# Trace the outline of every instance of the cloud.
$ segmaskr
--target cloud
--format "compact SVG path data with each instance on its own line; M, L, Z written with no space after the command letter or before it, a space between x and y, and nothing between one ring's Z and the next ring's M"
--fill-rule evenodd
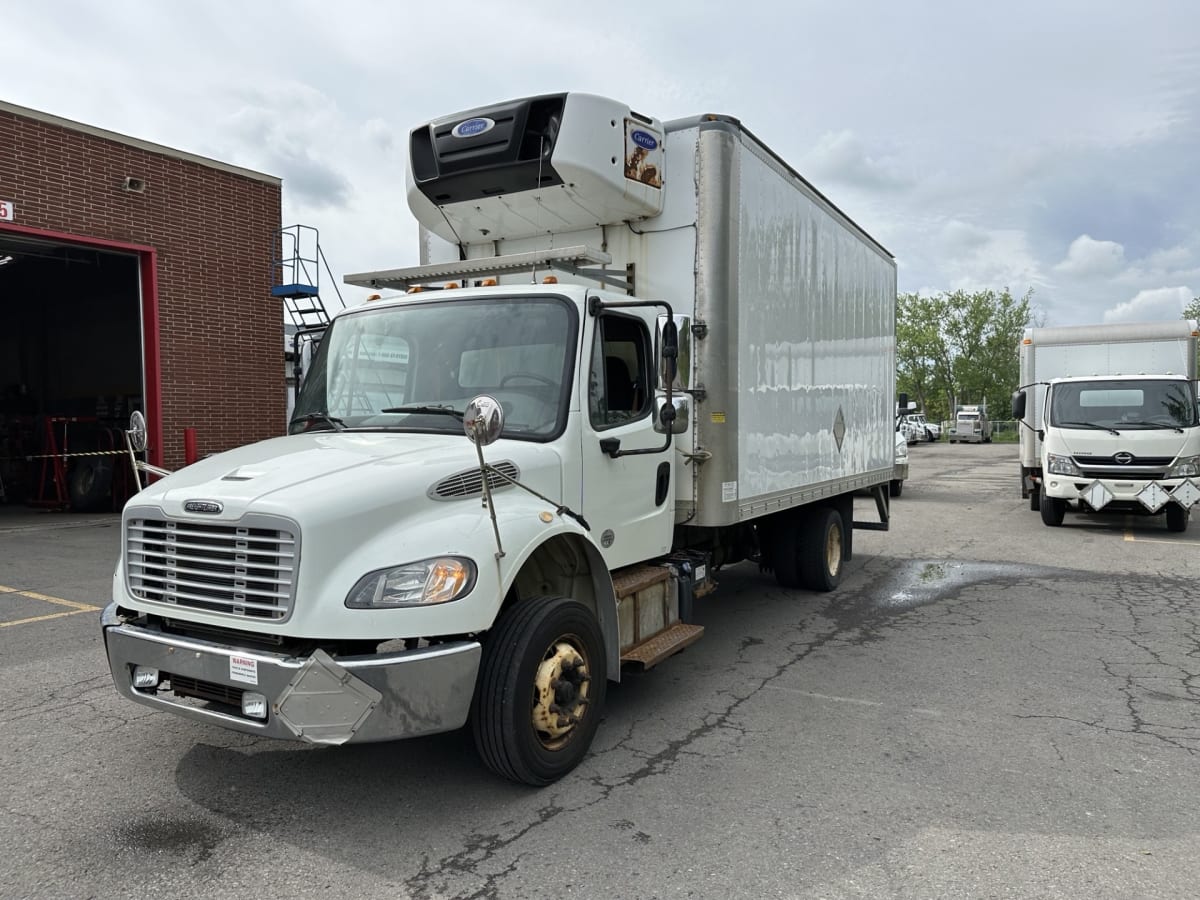
M1108 275L1119 271L1125 266L1124 248L1119 242L1094 240L1088 234L1083 234L1071 242L1066 259L1054 266L1054 270L1065 275L1081 277Z
M382 151L389 152L396 144L396 138L392 127L381 118L372 118L363 124L361 131L363 140Z
M1179 318L1184 308L1193 298L1193 293L1188 287L1180 286L1143 290L1130 300L1104 312L1103 319L1104 323L1155 321L1175 319Z
M896 170L895 160L884 157L877 158L869 156L863 143L849 130L835 133L827 133L822 136L815 147L803 158L803 169L817 178L863 188L881 190L899 190L911 186L913 181Z

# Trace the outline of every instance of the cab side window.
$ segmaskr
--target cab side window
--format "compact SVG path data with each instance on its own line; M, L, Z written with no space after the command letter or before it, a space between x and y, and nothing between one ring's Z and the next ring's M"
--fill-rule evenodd
M588 407L591 424L598 430L634 421L650 412L653 391L649 332L641 321L626 316L607 314L598 319L593 347L589 377Z

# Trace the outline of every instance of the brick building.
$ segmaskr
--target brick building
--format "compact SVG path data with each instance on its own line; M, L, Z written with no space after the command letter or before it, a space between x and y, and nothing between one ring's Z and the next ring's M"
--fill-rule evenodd
M106 447L133 408L144 410L150 423L149 461L174 469L184 461L183 429L194 427L201 456L283 432L286 402L281 359L282 308L270 293L282 210L279 178L0 102L0 322L0 459L8 459L9 502L13 501L14 458L46 447L46 418L78 420L54 423L56 441ZM44 474L25 466L26 498L47 496Z

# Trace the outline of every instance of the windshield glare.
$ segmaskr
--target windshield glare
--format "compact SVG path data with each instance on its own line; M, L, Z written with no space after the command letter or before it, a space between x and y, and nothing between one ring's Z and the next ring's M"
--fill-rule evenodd
M544 440L555 437L564 428L574 347L575 311L567 302L545 296L413 304L372 309L337 318L326 333L297 400L291 433L332 427L315 413L339 419L350 429L462 432L460 418L433 410L418 413L382 412L395 407L443 407L461 413L472 398L483 393L495 397L506 411L504 437Z
M1197 405L1190 382L1159 380L1122 380L1069 383L1054 386L1050 406L1050 421L1052 425L1068 427L1072 424L1122 428L1191 427L1197 425Z

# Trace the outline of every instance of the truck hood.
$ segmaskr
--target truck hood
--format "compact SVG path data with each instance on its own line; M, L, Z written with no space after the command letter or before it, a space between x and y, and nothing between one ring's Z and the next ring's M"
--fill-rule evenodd
M274 438L210 457L182 469L148 487L130 501L131 505L157 505L168 515L216 522L237 520L250 509L298 518L332 509L362 509L425 497L436 484L454 474L478 471L476 448L462 435L327 431ZM516 465L522 482L552 498L562 496L561 465L557 452L548 445L502 439L484 450L485 459L493 465L506 461ZM198 514L184 508L187 501L209 501L222 507Z
M1154 457L1175 459L1195 437L1196 429L1188 429L1182 434L1169 429L1131 429L1121 430L1120 436L1099 430L1061 428L1057 429L1061 443L1071 455L1085 459L1089 457L1110 457L1121 451L1130 453L1136 458Z

